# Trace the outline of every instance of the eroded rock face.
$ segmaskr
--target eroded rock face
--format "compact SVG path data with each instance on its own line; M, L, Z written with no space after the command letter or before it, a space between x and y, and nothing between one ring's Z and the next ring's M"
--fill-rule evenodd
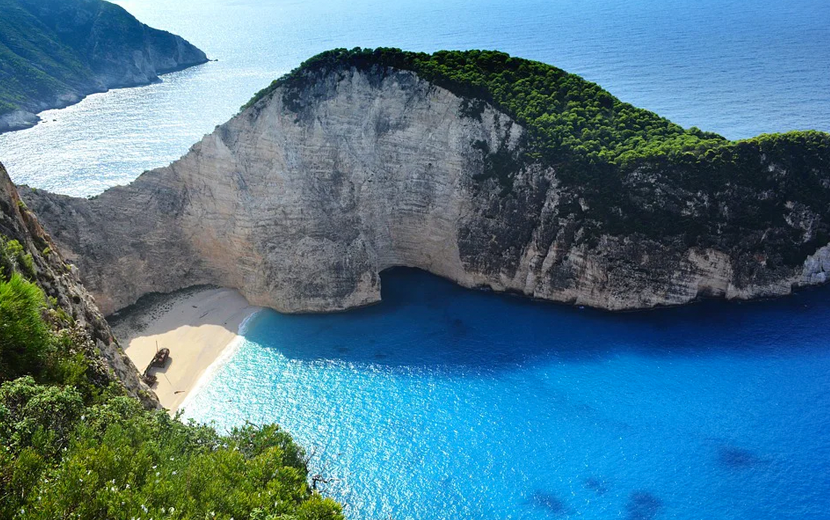
M101 388L112 382L123 385L129 394L139 399L148 407L156 408L161 407L154 393L140 380L138 371L116 342L108 324L81 283L76 269L67 264L54 243L31 211L22 204L15 188L2 165L0 163L0 235L5 240L17 240L32 257L35 274L34 280L49 298L54 298L57 307L63 310L73 323L73 336L79 342L75 346L94 362L90 368L95 372L92 376L98 379Z
M562 186L554 169L531 165L515 173L509 194L493 171L487 150L508 154L522 146L524 128L490 106L471 115L464 100L405 71L364 72L353 69L328 75L299 94L277 90L214 131L171 166L143 174L129 186L114 188L89 201L22 189L23 198L36 211L69 258L79 266L82 278L106 314L123 307L149 292L166 292L192 285L210 283L239 289L252 303L287 312L326 312L374 303L380 299L380 271L393 266L418 267L466 286L517 292L531 297L615 310L682 304L704 296L744 298L785 294L800 285L820 283L826 266L821 254L796 267L766 267L762 259L715 248L691 248L673 237L660 242L639 235L586 237L585 225L570 208L581 206L581 214L591 214L577 188Z

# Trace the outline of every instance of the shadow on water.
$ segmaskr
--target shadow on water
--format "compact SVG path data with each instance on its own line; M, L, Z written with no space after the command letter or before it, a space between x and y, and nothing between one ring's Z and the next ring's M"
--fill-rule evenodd
M565 502L553 493L542 491L536 491L530 495L529 504L555 517L560 517L570 515L572 512L565 503Z
M627 516L625 517L629 520L651 520L656 518L662 507L662 501L652 494L646 491L636 491L632 493L626 506Z
M739 472L756 469L762 466L769 465L772 461L759 455L755 451L742 447L733 445L724 439L708 439L709 443L714 450L715 460L720 467L728 471Z
M594 492L598 495L602 495L606 494L608 490L608 486L604 480L596 477L590 477L584 480L584 484L586 488Z
M383 273L383 301L375 306L333 315L283 315L267 312L260 319L269 320L268 327L255 327L248 339L278 350L288 358L307 361L329 361L411 368L435 366L497 370L502 367L524 363L543 356L564 362L588 362L608 359L623 354L670 357L719 355L740 356L774 356L801 355L806 351L827 348L826 338L830 332L830 301L828 288L819 288L772 301L742 302L707 301L684 307L637 312L615 313L529 300L513 296L466 289L422 271L397 268Z

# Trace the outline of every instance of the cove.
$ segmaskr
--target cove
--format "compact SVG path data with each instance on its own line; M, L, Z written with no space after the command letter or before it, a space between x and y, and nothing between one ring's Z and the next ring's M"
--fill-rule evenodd
M347 313L327 315L284 315L264 310L249 322L239 347L192 398L183 416L226 429L249 422L282 424L309 453L311 471L330 479L323 490L344 503L348 519L543 519L547 518L632 519L825 519L830 506L830 294L823 288L775 301L744 303L707 302L682 308L619 315L464 289L423 272L401 269L383 273L383 303Z

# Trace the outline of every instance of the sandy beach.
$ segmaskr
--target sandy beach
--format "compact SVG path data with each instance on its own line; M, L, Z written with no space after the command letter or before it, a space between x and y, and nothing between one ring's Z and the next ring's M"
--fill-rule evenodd
M157 377L157 382L153 387L162 405L170 411L175 412L208 368L236 338L240 324L260 308L251 306L236 290L216 288L193 288L166 295L154 295L110 317L112 329L127 354L142 374L159 348L169 348L170 356L164 367L151 370Z

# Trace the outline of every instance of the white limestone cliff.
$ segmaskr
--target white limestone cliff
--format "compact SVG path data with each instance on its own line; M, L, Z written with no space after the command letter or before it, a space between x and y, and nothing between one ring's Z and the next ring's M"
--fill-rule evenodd
M561 186L554 169L530 166L515 174L511 196L505 197L497 179L487 178L481 146L510 151L520 146L524 128L487 104L479 117L463 115L463 99L406 71L386 71L382 76L354 69L330 75L304 93L303 108L289 107L281 87L212 132L173 165L145 173L129 186L113 188L89 201L23 189L22 194L70 259L79 266L83 280L106 314L135 302L141 295L208 283L239 289L251 303L286 312L327 312L370 304L380 299L380 271L397 265L423 269L468 287L486 287L542 299L616 310L683 304L701 297L749 298L786 294L798 286L825 282L828 251L807 260L802 268L768 269L758 263L750 280L743 273L747 269L723 250L688 247L675 241L662 243L640 236L601 235L594 241L580 240L585 230L562 206L579 200L578 194Z

